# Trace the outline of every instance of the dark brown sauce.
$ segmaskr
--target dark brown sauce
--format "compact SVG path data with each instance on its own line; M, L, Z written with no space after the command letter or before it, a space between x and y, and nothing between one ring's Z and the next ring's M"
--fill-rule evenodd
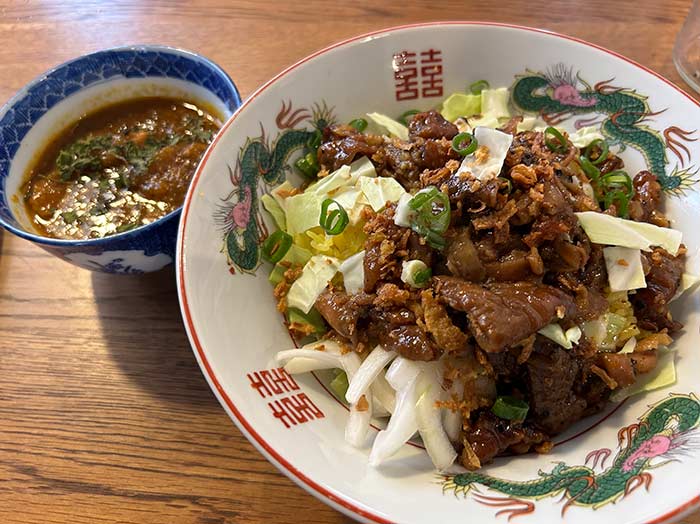
M23 196L27 211L38 231L45 236L73 240L98 238L129 230L154 221L181 206L198 162L221 124L215 114L192 102L178 99L152 97L135 99L108 106L87 115L59 133L42 151L29 171L23 189Z

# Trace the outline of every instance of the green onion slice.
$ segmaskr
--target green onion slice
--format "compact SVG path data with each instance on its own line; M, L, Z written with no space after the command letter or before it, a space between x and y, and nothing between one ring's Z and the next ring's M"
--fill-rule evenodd
M478 147L478 141L472 134L465 132L460 133L453 138L452 145L452 149L459 153L459 155L466 156L475 152ZM462 145L467 141L469 142L465 145Z
M416 218L419 223L428 229L439 234L444 233L449 227L451 215L450 203L448 196L440 191L436 187L431 187L429 191L418 194L409 201L409 208L417 212Z
M475 82L469 85L469 90L472 94L476 95L480 95L484 89L489 89L490 85L488 81L482 79Z
M281 230L277 230L269 236L262 244L262 257L272 263L276 263L280 261L290 249L292 244L292 236Z
M415 272L414 279L415 284L419 287L425 285L429 281L432 276L432 272L430 268L426 268L426 269Z
M601 177L601 181L605 188L609 188L615 186L622 186L627 189L627 193L630 198L633 196L634 192L633 182L630 176L624 170L616 170L606 174Z
M313 135L309 141L308 140L307 147L312 151L313 151L317 150L321 143L322 139L322 134L320 130L316 129Z
M583 171L588 177L592 182L597 183L600 176L600 171L587 157L583 155L579 157L579 163Z
M419 113L420 113L420 111L415 109L412 109L407 111L400 115L400 116L397 121L406 126L408 126L409 123L413 116Z
M351 120L348 125L356 129L357 131L362 132L367 128L368 124L367 120L366 120L362 118Z
M415 211L415 215L411 221L411 226L412 230L424 237L429 245L436 249L442 250L445 246L445 241L443 235L449 226L451 218L451 210L448 196L434 187L431 187L426 191L419 193L410 200L408 205L411 210Z
M499 396L495 402L491 409L494 414L499 417L507 420L520 421L525 419L529 409L529 405L524 401L511 396Z
M507 190L507 194L511 194L513 186L512 187L512 182L509 178L501 177L499 175L498 180L502 183L500 184L505 184L505 186Z
M587 146L584 152L585 157L594 165L598 165L607 159L609 151L609 147L606 141L601 139L596 139ZM599 154L594 161L591 157L592 151L594 147L598 147L600 150Z
M552 151L558 153L563 154L567 152L569 148L567 141L560 131L554 127L550 126L545 129L544 134L545 143L548 148Z
M343 232L349 222L349 218L344 208L335 200L328 198L323 201L321 208L321 212L319 220L319 224L328 235L337 235ZM335 206L335 209L328 211L331 205Z
M298 159L295 163L296 168L305 176L308 178L314 178L317 174L319 169L317 160L314 153L307 153L306 155Z

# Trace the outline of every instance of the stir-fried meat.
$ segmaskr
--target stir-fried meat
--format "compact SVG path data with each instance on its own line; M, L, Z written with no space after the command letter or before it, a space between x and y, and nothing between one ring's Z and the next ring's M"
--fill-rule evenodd
M456 160L461 157L453 150L451 141L446 138L428 139L414 137L411 142L403 142L397 139L388 140L373 154L371 158L380 175L394 177L408 189L418 189L420 185L420 174L427 169L436 169L444 167L449 160Z
M433 110L416 114L411 119L408 126L410 140L417 137L428 139L435 139L444 138L451 139L458 134L458 130L456 126L444 119L441 114L436 111Z
M606 207L589 191L598 182L589 180L576 160L581 151L570 143L566 152L551 151L540 131L517 132L518 116L500 128L514 136L502 169L494 179L480 180L470 173L457 173L462 158L452 147L451 140L459 130L434 110L416 114L408 123L408 140L359 133L347 124L327 127L317 156L322 167L331 170L365 155L372 161L379 175L394 177L410 193L431 186L446 194L450 202L449 228L439 232L446 244L442 249L434 248L418 233L394 223L395 203L377 213L365 210L364 290L351 296L330 286L317 300L315 306L332 329L332 335L348 341L356 352L364 353L378 344L408 359L419 361L441 360L448 395L438 402L462 414L462 464L474 470L501 453L551 450L551 437L586 416L602 409L615 389L629 386L657 366L657 348L671 343L670 334L682 327L670 315L668 305L679 289L685 261L685 247L676 258L660 248L642 254L647 287L629 294L638 327L643 330L633 353L605 353L585 334L567 350L537 332L546 325L556 323L565 330L599 318L618 303L611 300L603 246L590 242L575 213L579 211L603 211L616 216L615 206ZM643 170L633 178L635 193L628 206L630 219L665 226L669 223L659 209L663 192L655 174ZM527 402L529 409L525 421L508 421L490 411L498 395L512 395ZM401 280L404 261L421 260L433 274L419 289L415 282ZM624 167L622 160L611 152L597 166L603 175Z
M480 282L484 280L486 275L486 271L480 259L476 248L471 240L468 226L457 230L456 235L451 239L446 251L446 264L452 275L474 282Z
M496 261L484 263L484 266L489 279L500 281L519 281L531 279L541 276L544 271L544 267L542 261L536 248L533 248L529 251L517 249L512 250L507 254Z
M625 387L634 383L635 379L634 369L632 365L632 361L629 354L605 353L598 356L598 365L603 368L610 377L616 382L619 387Z
M408 240L407 247L408 253L407 258L410 260L419 260L425 263L429 267L431 267L433 263L433 249L429 247L425 240L415 232L411 232Z
M520 454L529 452L534 446L535 450L541 445L549 441L549 437L544 433L532 428L525 424L511 422L497 417L488 411L484 411L479 416L475 423L465 432L464 439L465 450L462 455L461 462L468 469L475 469L489 462L496 456L507 451ZM478 460L475 464L473 454Z
M571 297L557 288L532 282L496 283L485 286L465 281L454 277L439 276L434 279L437 283L437 291L441 299L451 308L466 313L469 320L469 329L481 348L490 352L497 352L524 339L553 321L576 313L576 307Z
M317 151L319 164L330 171L336 170L343 165L351 164L355 159L365 156L369 157L375 153L383 141L381 137L374 135L368 135L360 133L349 125L328 127L324 131L326 138Z
M575 381L580 378L581 366L577 359L561 347L549 342L538 342L533 353L526 363L526 376L530 402L530 418L543 430L549 434L554 434L558 433L582 417L587 405L585 400L578 397L573 391Z
M330 326L333 329L342 336L350 340L355 340L357 323L361 315L365 314L368 308L372 304L373 297L362 293L352 295L339 291L332 291L327 289L316 300L315 307Z
M407 359L419 361L430 361L435 360L440 357L441 351L422 329L415 325L408 325L396 328L383 335L380 335L380 340L384 348L388 351L394 351Z
M640 171L634 178L634 185L635 193L629 204L629 212L630 218L636 221L648 222L663 227L668 227L669 223L665 216L660 212L658 208L661 202L662 188L656 176L648 171Z
M652 331L659 331L664 328L672 332L677 331L683 326L672 319L668 304L675 295L680 284L685 264L685 254L674 257L661 248L655 248L650 254L643 253L644 258L649 266L649 271L646 275L647 287L639 290L631 296L631 301L634 307L639 327Z

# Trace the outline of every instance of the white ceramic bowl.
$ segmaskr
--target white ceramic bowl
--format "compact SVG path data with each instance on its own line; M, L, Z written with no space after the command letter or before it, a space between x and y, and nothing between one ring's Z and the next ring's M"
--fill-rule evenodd
M194 352L215 394L238 427L274 465L309 492L348 515L367 522L505 522L512 516L516 522L628 524L671 522L700 502L700 454L692 443L700 415L700 404L695 397L700 371L698 298L688 295L675 303L675 314L687 327L675 343L679 376L676 385L633 398L585 420L558 437L551 454L501 458L475 474L467 473L447 478L436 475L424 449L407 444L395 458L377 470L367 465L367 451L348 447L343 436L347 412L312 374L289 378L275 365L275 352L292 346L267 281L267 267L259 264L259 244L267 218L258 206L258 196L286 178L285 167L300 154L291 147L320 118L348 121L372 110L396 116L411 108L428 109L475 80L486 79L493 86L529 86L513 100L525 109L560 114L562 125L571 129L579 122L609 124L627 147L622 155L631 174L649 165L661 175L668 190L667 211L689 247L691 271L697 272L699 197L692 179L700 158L694 138L700 115L698 104L675 86L649 70L618 55L579 40L533 29L481 23L439 23L403 27L360 36L313 54L278 75L249 98L226 125L201 164L185 202L178 241L178 281L182 311ZM646 137L645 156L630 142L636 135Z

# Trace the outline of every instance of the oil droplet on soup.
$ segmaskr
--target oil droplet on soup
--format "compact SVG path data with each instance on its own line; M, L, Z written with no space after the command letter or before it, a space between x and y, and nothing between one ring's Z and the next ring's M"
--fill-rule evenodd
M153 222L181 206L197 164L222 123L214 113L191 101L152 97L135 99L108 106L85 116L56 135L38 156L28 173L23 189L23 198L29 215L40 233L49 237L74 240L98 238L126 231Z

